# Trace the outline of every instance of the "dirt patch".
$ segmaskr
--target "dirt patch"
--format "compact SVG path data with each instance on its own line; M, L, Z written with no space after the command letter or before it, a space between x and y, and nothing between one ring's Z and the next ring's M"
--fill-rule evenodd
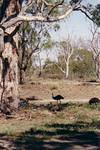
M20 97L25 98L35 97L37 100L41 100L43 101L47 100L48 101L52 100L52 91L54 94L55 95L59 94L65 97L63 98L67 100L67 101L74 100L80 100L78 101L84 100L82 101L87 100L87 102L90 98L95 97L100 97L100 84L94 83L85 82L69 81L64 80L60 81L54 81L44 80L46 81L41 80L37 82L35 82L27 83L27 84L20 86ZM35 100L34 98L33 100Z

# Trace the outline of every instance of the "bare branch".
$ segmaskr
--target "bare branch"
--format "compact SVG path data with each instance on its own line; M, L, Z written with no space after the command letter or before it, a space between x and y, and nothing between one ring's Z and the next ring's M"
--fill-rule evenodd
M73 9L71 6L70 6L66 12L62 15L55 17L44 16L41 14L34 16L26 16L19 14L18 17L20 21L36 21L49 22L53 22L58 21L63 19L72 13Z
M46 16L42 14L33 15L29 15L25 14L24 16L23 12L24 13L23 7L22 10L18 15L17 17L13 18L8 21L1 24L3 27L8 28L16 24L21 24L23 20L24 21L33 21L48 22L53 22L61 20L70 15L75 8L76 6L77 5L73 6L68 5L67 8L66 12L63 14L59 16L54 17L46 15ZM58 5L58 3L55 7L54 5L53 8L57 7Z
M63 4L64 2L64 0L62 0L62 1L54 5L49 12L48 15L50 15L54 9L58 7L58 6Z
M76 11L81 11L87 18L93 22L95 21L93 20L92 17L87 10L87 8L85 6L81 5L77 7L73 10Z
M54 64L59 68L61 72L65 74L65 71L61 68L63 67L59 67L61 66L57 63Z

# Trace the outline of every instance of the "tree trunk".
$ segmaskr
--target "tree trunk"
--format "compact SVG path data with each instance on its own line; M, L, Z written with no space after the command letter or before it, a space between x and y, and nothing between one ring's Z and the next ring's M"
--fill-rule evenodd
M20 84L24 84L25 82L25 71L23 69L19 69L19 82Z
M96 75L98 80L100 80L100 62L96 62Z
M1 56L0 61L0 89L1 111L3 111L3 113L6 113L12 110L14 110L18 108L19 100L18 94L19 96L18 89L18 61L17 46L16 48L17 44L18 38L19 37L15 36L13 38L8 35L5 35L4 40L4 49Z
M18 108L19 99L18 88L18 50L18 36L17 32L19 28L19 23L17 23L13 26L11 26L8 28L4 27L4 26L0 28L0 40L2 40L2 42L0 42L0 108L3 113L5 113L9 112L13 109L14 111L17 107ZM6 23L15 16L19 13L21 6L21 2L20 4L18 0L10 0L6 2L7 1L3 0L2 2L0 18L0 22L6 20ZM2 34L4 36L1 36L2 31L3 31L4 35Z
M69 75L69 59L68 57L66 64L65 74L65 78L68 79Z

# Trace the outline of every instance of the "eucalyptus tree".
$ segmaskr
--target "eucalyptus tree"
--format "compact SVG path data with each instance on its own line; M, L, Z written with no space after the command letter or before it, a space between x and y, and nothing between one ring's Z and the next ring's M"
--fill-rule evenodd
M93 58L95 66L95 70L97 79L99 79L100 81L100 29L97 25L93 24L92 23L90 30L92 36L91 37L90 44L90 48L93 54Z
M73 54L75 45L73 44L72 39L68 36L69 37L64 40L58 43L58 49L57 47L58 55L58 62L56 64L57 66L64 75L65 78L67 79L69 76L69 67L70 59Z
M25 22L21 25L19 33L20 38L19 45L19 57L18 61L19 75L19 83L22 84L25 82L25 77L27 70L29 70L32 66L33 60L32 62L32 57L34 53L39 52L41 43L42 42L41 37L42 35L43 37L43 29L42 24L36 23Z
M97 17L99 13L100 7L97 8L95 13L92 12L94 12L91 6L87 7L86 7L82 4L82 0L71 0L68 4L67 0L39 0L1 0L0 15L0 98L1 110L4 111L8 109L15 108L13 109L18 108L19 99L18 88L18 51L19 53L18 42L19 40L18 33L21 24L26 21L29 22L29 21L34 22L51 22L58 21L66 17L72 13L74 11L80 11L85 14L88 18L94 21L99 24L98 17Z

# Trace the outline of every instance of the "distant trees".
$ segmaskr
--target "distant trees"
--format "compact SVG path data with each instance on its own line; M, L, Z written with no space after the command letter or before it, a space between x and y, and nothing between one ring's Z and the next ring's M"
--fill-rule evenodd
M58 45L57 49L58 48L57 52L58 50L58 60L56 64L57 66L64 75L66 79L69 77L69 67L70 59L73 53L74 49L71 38L69 36L66 40L62 41L57 44Z
M32 57L35 52L39 51L41 42L43 40L40 40L40 38L42 31L42 24L38 24L34 23L35 24L29 23L27 22L26 24L26 22L22 24L20 29L19 32L19 38L20 36L19 45L19 55L18 59L19 75L19 82L20 84L24 83L25 78L25 74L28 68L29 71L29 67L33 66L32 65Z
M85 49L81 49L83 48L79 49L76 49L75 48L74 53L71 59L70 68L70 75L75 78L79 78L83 79L81 78L87 79L96 77L95 76L95 69L94 62L92 56L92 52Z
M70 58L68 69L69 69L68 76L69 74L68 78L71 79L91 79L89 80L95 79L95 66L92 55L92 52L85 49L82 49L74 48L73 53ZM56 56L58 60L59 61L54 60L52 61L49 57L49 59L47 58L42 67L42 77L50 78L54 78L54 79L58 78L59 79L64 78L64 79L66 78L65 74L66 73L62 71L62 70L66 71L64 70L66 65L65 63L65 59L64 56L59 54L60 55Z
M91 32L92 37L91 35L90 46L90 48L93 54L93 58L95 65L96 75L98 80L99 79L100 81L100 28L94 24L93 23L90 30Z
M56 63L58 62L53 61L49 58L50 59L47 58L43 66L44 66L43 69L42 73L43 71L42 76L45 78L58 79L60 79L63 78L61 79L65 78L64 75L59 68L58 68Z
M44 50L46 50L52 47L53 42L51 42L51 38L49 32L48 33L49 28L49 25L47 26L42 23L36 23L38 22L34 23L24 22L21 26L19 32L20 39L19 42L19 58L18 56L19 60L18 62L19 72L19 83L22 84L24 83L25 79L25 75L28 69L29 72L29 68L33 67L32 66L34 60L35 61L37 60L39 64L39 76L41 76L42 68L41 60L40 55L39 53ZM37 53L37 55L33 55L35 54ZM34 58L32 57L36 57L36 59Z

